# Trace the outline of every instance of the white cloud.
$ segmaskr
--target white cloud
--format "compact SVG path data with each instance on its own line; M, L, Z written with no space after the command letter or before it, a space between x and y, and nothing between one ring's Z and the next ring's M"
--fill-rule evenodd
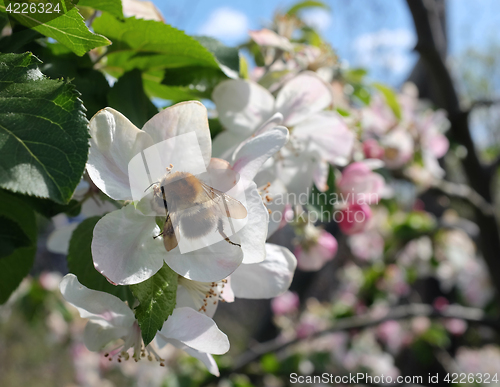
M222 7L214 10L209 16L205 23L198 29L198 34L211 36L219 39L225 42L233 42L246 38L249 28L249 20L245 14L237 10L227 7Z
M311 9L303 11L302 17L303 21L308 25L320 31L324 31L330 27L332 19L331 15L328 11L321 9Z
M404 29L397 29L393 30L383 29L373 33L365 34L358 37L353 44L359 65L372 68L375 67L397 74L401 74L408 70L413 61L410 54L416 42L416 37L411 31Z
M375 32L362 35L355 40L354 44L357 50L362 50L385 47L409 48L415 44L415 36L411 31L404 29L396 29L394 30L382 29Z

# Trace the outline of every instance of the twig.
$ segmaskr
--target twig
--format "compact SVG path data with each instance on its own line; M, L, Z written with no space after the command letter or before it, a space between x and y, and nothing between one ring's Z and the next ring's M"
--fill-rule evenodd
M476 108L486 107L490 107L494 105L500 104L500 99L484 99L486 100L481 100L473 101L471 104L469 109L470 111Z
M442 310L438 310L429 305L423 304L410 304L395 307L389 310L385 316L375 317L370 313L363 315L340 319L333 326L321 331L315 333L306 338L296 338L285 340L280 337L255 346L244 353L235 361L235 365L228 373L237 372L252 362L257 360L264 355L268 353L277 352L281 351L290 346L298 343L304 340L316 338L329 333L344 331L363 329L378 325L389 320L402 320L414 317L423 316L431 318L456 318L464 320L471 323L477 323L489 326L500 331L500 321L486 317L483 310L474 308L470 308L457 305L450 305Z
M432 188L437 189L446 194L450 196L459 198L463 199L467 201L479 210L484 214L488 216L493 216L495 212L494 206L489 203L485 199L469 186L464 184L455 183L443 180L437 180L432 184Z

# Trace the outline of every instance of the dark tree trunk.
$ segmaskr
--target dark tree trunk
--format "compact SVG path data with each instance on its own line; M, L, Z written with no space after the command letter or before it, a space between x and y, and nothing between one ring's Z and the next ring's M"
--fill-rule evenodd
M451 124L450 134L455 141L463 145L467 150L467 155L463 160L463 167L471 188L484 198L488 203L493 204L492 186L493 178L496 168L491 168L482 164L476 151L470 132L468 117L470 111L462 108L450 73L445 63L446 56L445 5L445 0L406 0L412 15L418 39L417 45L415 49L420 55L420 59L412 73L410 80L414 81L421 92L421 96L431 99L437 106L446 110ZM497 292L497 304L500 305L500 300L498 296L500 292L500 237L498 223L493 213L486 213L475 207L475 217L480 230L480 247L489 269L491 278Z

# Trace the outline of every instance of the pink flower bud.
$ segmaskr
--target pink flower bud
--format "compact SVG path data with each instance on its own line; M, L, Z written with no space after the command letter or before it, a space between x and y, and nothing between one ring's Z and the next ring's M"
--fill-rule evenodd
M349 235L355 234L364 231L368 223L372 216L372 211L369 205L364 203L360 204L355 203L342 210L337 218L341 230L344 234Z
M362 145L364 154L366 158L373 159L382 159L384 155L384 151L383 147L379 144L377 140L376 140L372 138L365 140Z
M343 200L349 203L357 203L376 204L379 200L385 185L383 177L377 173L373 172L367 163L361 162L354 162L345 168L340 179L337 184Z
M449 304L449 301L445 298L443 297L439 297L435 299L433 303L434 308L440 311L444 310Z
M283 315L291 313L297 310L300 304L298 295L295 292L287 291L279 296L275 298L271 301L271 305L274 315Z
M461 319L452 318L450 319L445 320L444 325L447 330L452 334L458 336L464 334L468 327L467 322Z
M300 270L307 271L316 271L320 269L329 261L333 259L337 252L338 246L337 240L329 233L321 229L318 239L313 245L306 248L300 245L295 248L294 253L297 258L297 266Z

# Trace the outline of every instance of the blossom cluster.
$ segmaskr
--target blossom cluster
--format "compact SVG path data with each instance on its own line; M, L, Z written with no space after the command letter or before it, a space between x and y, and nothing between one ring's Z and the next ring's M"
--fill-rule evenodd
M460 226L457 213L450 209L438 220L417 197L445 177L441 160L451 147L445 134L449 124L444 113L419 100L415 85L405 84L400 94L340 65L332 49L325 44L313 45L292 38L297 18L277 15L273 28L250 32L251 43L262 62L249 73L221 81L214 87L210 98L216 106L213 115L224 129L212 139L205 106L197 101L180 102L161 111L139 129L121 112L105 107L90 120L90 152L82 188L83 216L101 216L93 231L92 256L95 269L113 285L134 287L156 278L165 267L174 274L166 285L175 290L170 312L152 341L144 343L140 299L129 305L113 295L87 288L71 273L61 281L61 295L89 320L84 333L85 346L92 351L103 351L108 359L139 360L144 356L165 366L164 346L172 345L201 360L213 375L220 374L212 355L229 351L229 340L212 319L220 302L233 302L235 298L272 299L274 322L284 338L306 338L327 328L338 316L385 313L389 307L410 299L412 282L436 277L443 294L457 288L467 305L485 307L493 296L485 266L477 254L471 230ZM416 318L404 323L389 321L358 334L334 333L306 343L299 351L305 355L325 351L341 373L369 369L373 374L400 375L394 357L438 328L427 318ZM349 247L350 260L343 260L336 279L338 283L328 304L312 298L303 301L289 289L295 270L320 272L339 252L340 239ZM48 241L51 250L67 253L69 237L78 224L62 224ZM460 319L447 319L442 322L448 335L463 335L468 325ZM449 303L444 296L433 301L437 308ZM437 230L437 222L444 222L449 228ZM301 365L306 372L312 365L305 361ZM110 349L110 345L120 339L122 343ZM367 289L376 293L366 297Z

